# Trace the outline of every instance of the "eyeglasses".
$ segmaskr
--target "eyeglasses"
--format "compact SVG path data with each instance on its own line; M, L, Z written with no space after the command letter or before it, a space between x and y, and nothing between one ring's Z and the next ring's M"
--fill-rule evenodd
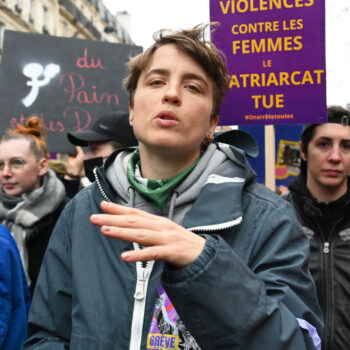
M16 159L16 158L14 159L10 159L8 162L0 161L0 172L3 172L6 164L8 164L7 165L11 172L15 173L21 171L23 168L27 163L27 162L21 159Z

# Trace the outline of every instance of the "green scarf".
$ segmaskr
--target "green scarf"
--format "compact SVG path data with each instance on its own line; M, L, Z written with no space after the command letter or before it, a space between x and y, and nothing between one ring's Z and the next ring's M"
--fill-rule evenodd
M194 162L191 166L181 173L170 179L153 180L147 179L142 177L141 172L141 164L140 159L139 150L135 150L132 154L129 160L127 168L127 177L129 181L134 187L137 192L145 198L152 201L154 206L158 211L162 211L165 203L168 198L175 188L192 170L196 166L199 161L200 157Z

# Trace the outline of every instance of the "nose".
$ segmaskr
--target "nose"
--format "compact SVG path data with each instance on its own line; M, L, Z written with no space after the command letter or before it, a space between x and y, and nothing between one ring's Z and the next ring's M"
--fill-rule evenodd
M338 145L334 145L331 150L331 151L330 155L329 160L333 162L339 162L341 158L340 153L340 147Z
M168 103L178 105L182 104L181 103L181 99L180 92L178 86L174 83L175 84L171 84L169 83L165 89L163 99L163 103Z
M3 177L7 177L12 176L12 172L10 167L9 165L5 163L4 166L3 170L2 171L2 175Z

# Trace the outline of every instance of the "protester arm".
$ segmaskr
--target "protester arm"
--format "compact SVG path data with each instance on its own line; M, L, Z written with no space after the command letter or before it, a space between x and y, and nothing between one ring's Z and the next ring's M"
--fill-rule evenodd
M16 245L9 232L0 226L0 349L19 349L23 344L27 336L27 318L30 302L30 295L20 258Z
M64 178L67 180L73 180L79 178L82 172L83 168L84 157L84 153L83 149L79 146L76 146L76 153L75 155L69 154L68 156L67 169L66 174Z
M246 216L252 220L243 220L240 226L232 231L228 230L223 236L213 235L206 235L206 245L199 257L191 264L184 268L177 270L167 265L163 274L163 285L182 320L201 347L207 349L246 349L255 350L266 349L293 350L314 349L313 341L309 333L301 328L298 319L305 320L304 325L311 325L321 331L322 326L315 288L307 268L308 242L294 216L290 206L282 203L280 207L271 203L261 206L251 195L246 208Z

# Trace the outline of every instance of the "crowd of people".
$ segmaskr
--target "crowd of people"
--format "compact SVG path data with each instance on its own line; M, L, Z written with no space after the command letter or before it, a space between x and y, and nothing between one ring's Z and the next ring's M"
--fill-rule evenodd
M301 171L286 193L278 195L254 181L255 173L246 157L257 157L259 150L254 139L243 131L215 132L229 77L222 55L206 36L207 26L199 26L189 30L159 32L150 48L130 60L124 86L130 97L129 112L116 112L100 117L87 130L68 133L67 138L76 148L76 155L69 156L65 174L59 177L49 168L46 135L39 118L33 117L5 132L0 144L0 349L13 350L114 349L172 349L185 350L216 349L345 350L350 342L350 276L348 272L350 233L347 211L350 204L348 184L350 169L350 112L340 107L328 107L328 123L304 125L300 141ZM80 181L83 173L89 181Z

